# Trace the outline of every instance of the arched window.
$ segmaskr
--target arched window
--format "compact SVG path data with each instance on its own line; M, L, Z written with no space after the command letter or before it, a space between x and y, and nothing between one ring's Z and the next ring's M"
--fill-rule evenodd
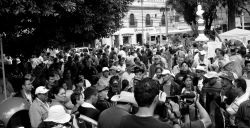
M130 26L131 25L135 25L135 23L134 14L130 14L129 21Z
M161 20L161 25L165 26L163 25L167 24L165 22L165 14L163 14Z
M151 23L150 15L148 13L146 16L146 25L151 25L151 24L150 21Z

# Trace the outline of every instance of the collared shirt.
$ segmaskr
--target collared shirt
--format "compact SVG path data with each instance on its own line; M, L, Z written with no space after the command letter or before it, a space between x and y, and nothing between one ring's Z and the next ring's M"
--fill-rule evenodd
M80 106L87 108L91 108L96 109L92 104L85 102Z
M33 128L37 128L41 122L47 118L48 117L48 113L49 107L48 103L46 103L42 102L39 98L36 98L31 105L29 112L30 120L32 127Z

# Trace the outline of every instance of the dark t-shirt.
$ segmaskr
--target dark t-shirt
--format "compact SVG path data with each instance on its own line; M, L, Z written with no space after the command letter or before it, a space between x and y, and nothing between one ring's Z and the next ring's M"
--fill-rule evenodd
M98 128L119 128L120 124L120 122L123 116L129 115L130 114L126 111L120 108L116 107L112 107L110 108L105 110L100 114L98 122Z
M181 124L181 128L205 128L205 127L202 121L200 120L196 120L198 121L191 121L191 123L184 123L182 126Z
M152 117L140 117L133 115L127 115L129 116L124 116L121 121L120 126L120 128L171 128L173 127L169 124L164 122L162 122Z

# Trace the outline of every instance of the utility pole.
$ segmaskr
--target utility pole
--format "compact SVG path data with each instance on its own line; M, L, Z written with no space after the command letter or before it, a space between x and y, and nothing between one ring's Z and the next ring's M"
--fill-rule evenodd
M141 0L141 7L142 21L142 43L144 46L145 41L144 43L144 27L143 23L144 25L143 18L143 0Z
M165 3L165 18L166 32L166 41L167 43L168 30L168 19L167 6L167 0Z

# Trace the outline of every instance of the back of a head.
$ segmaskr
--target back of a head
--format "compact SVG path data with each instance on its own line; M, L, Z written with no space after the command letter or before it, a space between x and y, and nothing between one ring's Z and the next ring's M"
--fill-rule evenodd
M91 98L91 96L99 94L98 93L98 89L97 91L96 87L92 87L94 86L86 88L84 92L85 100L87 100Z
M159 93L160 87L159 82L150 78L147 78L143 79L139 82L137 86L135 86L134 93L136 102L137 102L139 107L149 107L153 102L155 98Z

